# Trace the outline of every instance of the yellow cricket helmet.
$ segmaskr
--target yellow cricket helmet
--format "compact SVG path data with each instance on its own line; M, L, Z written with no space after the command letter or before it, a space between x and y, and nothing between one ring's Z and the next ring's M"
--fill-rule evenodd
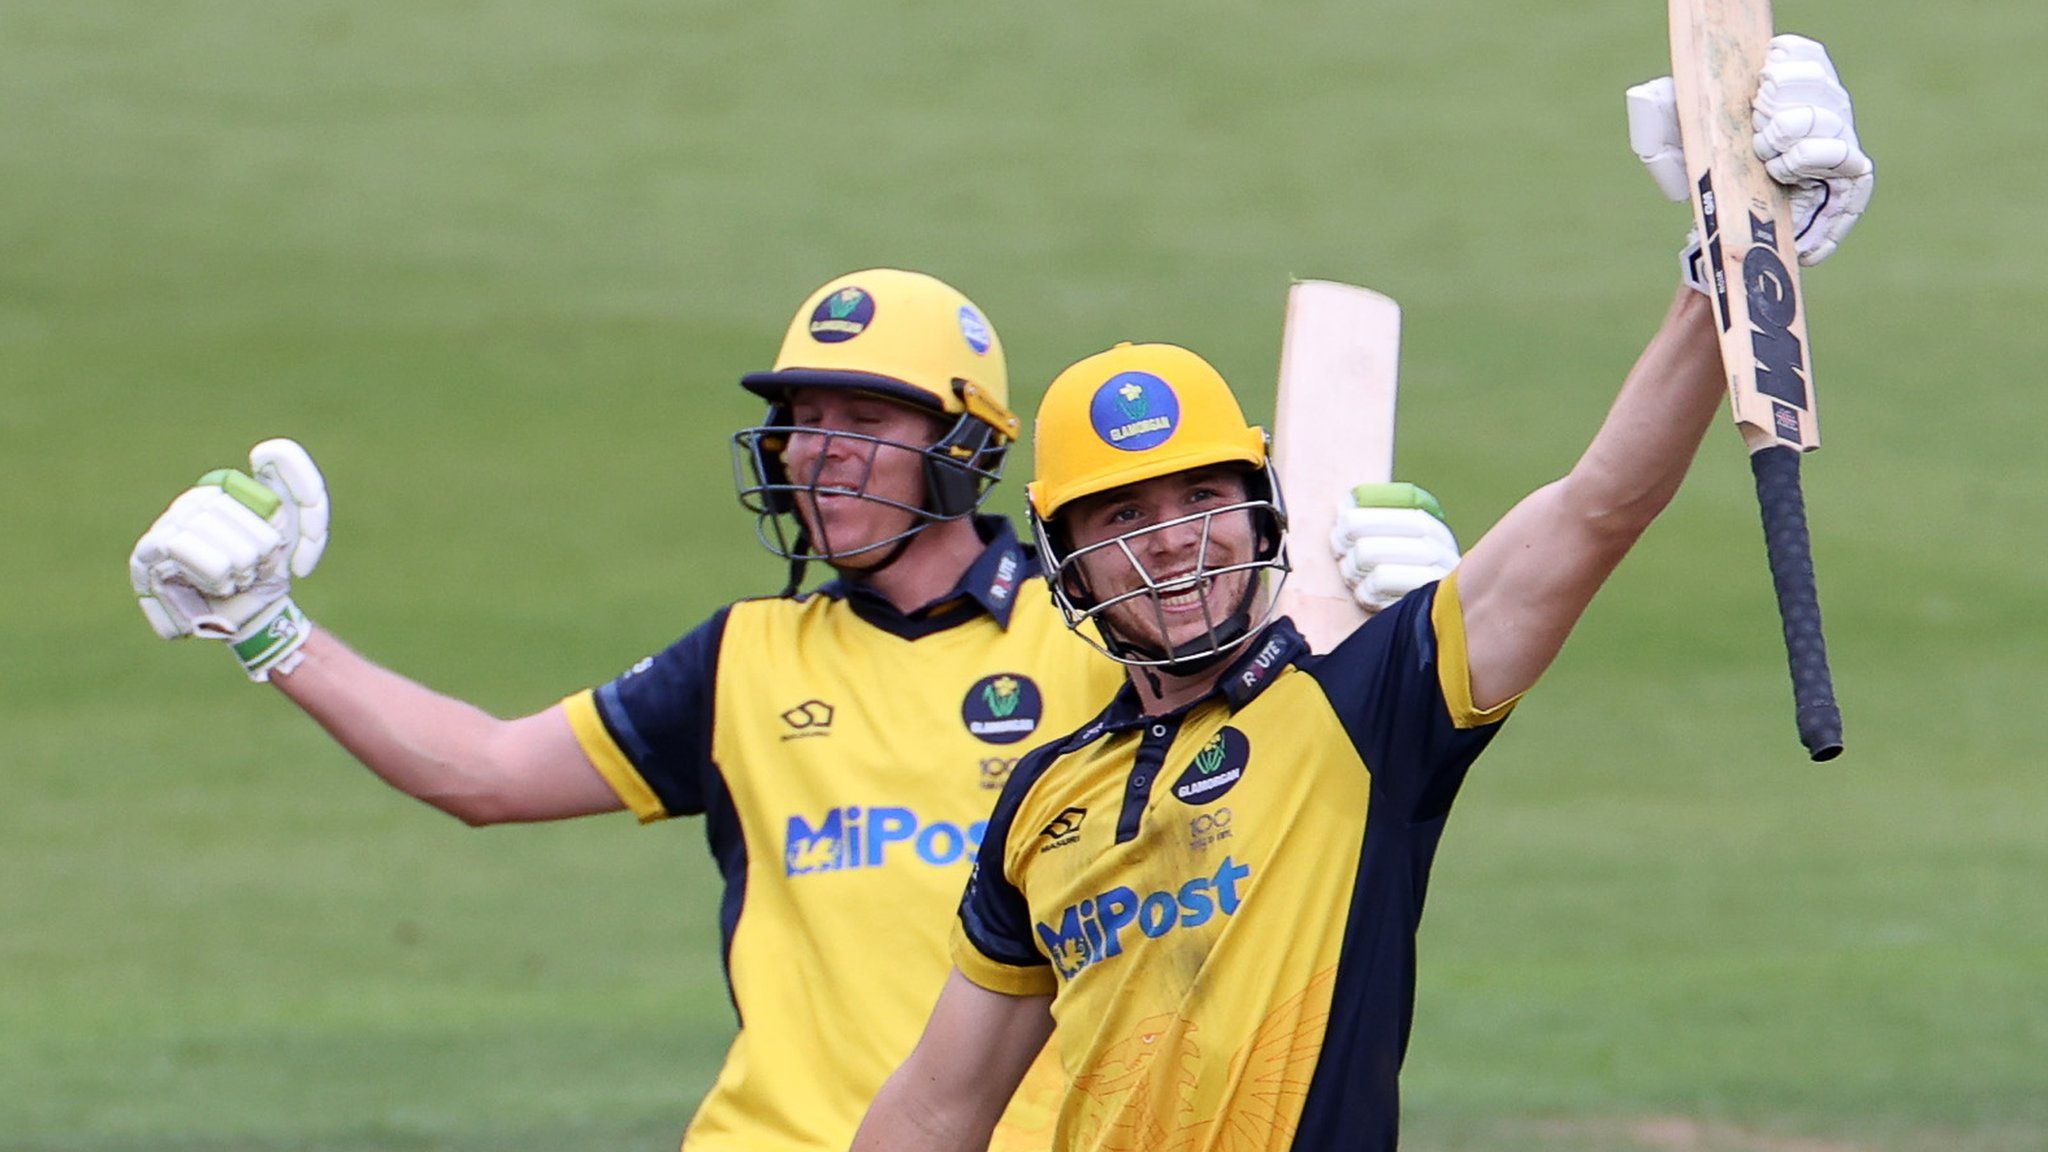
M1263 430L1248 424L1232 391L1216 369L1190 350L1170 344L1124 344L1079 361L1054 378L1039 408L1035 429L1036 474L1027 488L1034 539L1053 599L1071 628L1106 655L1127 665L1165 668L1187 675L1212 665L1256 635L1272 617L1280 584L1289 570L1284 550L1286 515L1273 479ZM1240 466L1247 474L1243 501L1141 526L1080 548L1055 517L1075 500L1172 474L1222 465ZM1152 571L1130 544L1146 536L1183 527L1198 521L1202 543L1193 570ZM1121 552L1138 579L1129 589L1102 594L1084 571L1088 556L1113 549ZM1254 547L1249 555L1221 558L1210 551L1211 527L1219 517L1247 516ZM1198 632L1174 640L1166 600L1197 595L1202 624ZM1150 639L1125 630L1132 616L1153 621ZM1235 581L1242 589L1224 601L1210 597Z
M741 385L774 403L783 400L791 389L801 387L850 388L898 400L941 414L974 416L1008 441L1020 432L1020 421L1009 411L1007 366L1002 344L982 311L955 288L930 275L901 269L873 268L837 277L812 293L794 315L772 370L744 375Z
M1032 510L1040 520L1050 522L1062 508L1077 499L1183 470L1232 463L1263 471L1267 463L1265 431L1248 423L1231 389L1214 367L1187 348L1163 343L1121 344L1071 365L1054 379L1040 404L1035 425L1035 469L1027 491Z
M772 553L792 562L789 590L794 591L809 560L843 564L865 556L869 573L896 561L912 537L932 523L972 516L999 478L1021 423L1007 406L1007 368L1001 343L982 311L957 290L928 274L878 267L839 276L813 292L795 313L772 370L744 375L742 386L769 401L763 424L736 432L733 442L739 499L757 518L757 535ZM823 434L868 456L885 447L920 455L926 489L921 505L902 503L869 490L870 473L856 484L820 487L816 475L792 476L783 459L793 436L808 432L797 425L789 393L800 388L846 389L884 398L940 416L945 428L930 444L883 441L845 428ZM815 538L798 511L798 501L823 495L851 496L889 506L908 515L902 530L856 544Z

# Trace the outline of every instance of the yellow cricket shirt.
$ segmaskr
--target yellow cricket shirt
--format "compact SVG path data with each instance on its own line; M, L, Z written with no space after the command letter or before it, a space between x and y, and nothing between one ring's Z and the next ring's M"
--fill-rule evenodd
M741 601L616 680L564 702L584 751L643 822L700 813L723 880L721 919L727 979L741 1027L684 1140L685 1152L837 1152L847 1147L874 1094L912 1049L949 970L946 937L998 791L1023 751L1096 715L1123 682L1122 672L1067 630L1027 552L1004 520L982 519L986 550L953 593L926 610L905 615L859 584L834 583L804 598ZM1044 1152L1063 1084L1049 1054L1019 1094L993 1148Z
M1415 940L1429 869L1448 809L1470 763L1488 743L1513 702L1483 713L1473 709L1454 575L1383 611L1324 657L1315 657L1284 618L1251 642L1208 697L1172 714L1146 717L1129 689L1075 735L1032 752L1014 772L992 817L954 933L953 958L969 980L1002 993L1054 995L1054 1042L1072 1085L1057 1121L1056 1150L1394 1149L1397 1126L1397 1078L1414 1006Z

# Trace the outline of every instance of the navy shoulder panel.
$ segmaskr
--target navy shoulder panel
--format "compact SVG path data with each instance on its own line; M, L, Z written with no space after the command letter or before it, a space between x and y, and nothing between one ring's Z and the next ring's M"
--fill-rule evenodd
M726 606L657 655L645 659L594 693L599 714L621 750L673 815L700 814L706 809L708 779L716 774L710 758L719 655L731 607Z
M1372 618L1325 656L1303 665L1320 684L1360 756L1372 772L1375 789L1385 791L1394 809L1415 822L1441 818L1449 807L1470 765L1498 729L1497 725L1460 730L1453 721L1439 682L1438 653L1431 615L1438 584L1431 584L1414 592Z

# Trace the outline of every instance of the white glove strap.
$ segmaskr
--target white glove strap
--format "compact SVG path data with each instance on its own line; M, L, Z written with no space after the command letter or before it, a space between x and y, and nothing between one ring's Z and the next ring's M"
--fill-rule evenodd
M1712 285L1713 271L1709 269L1702 242L1696 227L1688 232L1685 245L1680 254L1682 279L1686 286L1711 299L1714 294Z

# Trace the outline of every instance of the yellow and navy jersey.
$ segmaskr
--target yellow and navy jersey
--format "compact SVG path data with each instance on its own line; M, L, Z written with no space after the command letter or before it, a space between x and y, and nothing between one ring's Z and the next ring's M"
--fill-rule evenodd
M585 753L642 822L700 813L723 881L721 927L727 980L741 1029L683 1141L685 1152L808 1152L845 1149L874 1094L912 1049L948 972L947 933L999 790L1024 750L1097 714L1123 682L1121 670L1070 632L1007 521L978 520L988 547L953 592L925 610L905 614L860 584L835 582L804 598L739 601L616 680L563 702ZM1020 1092L994 1147L1044 1152L1063 1084L1049 1054Z
M1325 656L1314 657L1288 620L1279 620L1226 669L1213 694L1169 715L1147 716L1129 689L1076 734L1033 751L1013 774L994 812L954 931L954 962L972 982L1001 993L1054 996L1055 1046L1071 1083L1053 1146L1062 1151L1159 1149L1186 1152L1395 1147L1398 1069L1405 1050L1415 991L1415 941L1429 869L1452 797L1514 702L1483 712L1473 708L1454 575L1380 613Z

